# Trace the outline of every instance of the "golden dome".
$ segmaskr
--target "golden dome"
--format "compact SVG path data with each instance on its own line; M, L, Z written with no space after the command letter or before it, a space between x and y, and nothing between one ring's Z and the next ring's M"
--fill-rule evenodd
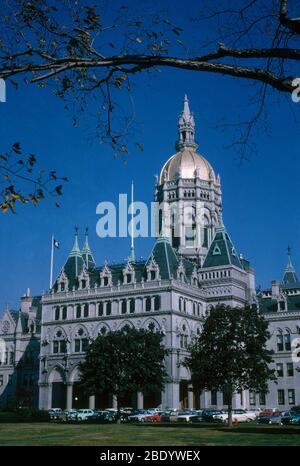
M160 174L160 185L165 181L172 181L179 177L186 179L190 179L195 178L196 174L201 180L210 181L216 181L216 177L213 169L209 162L202 156L192 149L184 148L184 150L178 152L169 158L163 167Z

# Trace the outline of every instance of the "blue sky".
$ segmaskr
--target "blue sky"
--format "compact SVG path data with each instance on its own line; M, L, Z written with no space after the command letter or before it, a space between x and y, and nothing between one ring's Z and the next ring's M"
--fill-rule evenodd
M119 160L114 160L110 149L90 136L89 113L85 114L85 121L76 128L72 128L72 118L64 109L62 103L45 90L23 85L17 92L8 85L6 104L0 103L0 126L1 150L6 150L16 141L21 141L24 151L33 152L38 156L41 165L55 169L61 174L69 177L70 181L65 187L60 209L56 209L48 198L36 208L29 206L18 209L15 215L8 214L0 218L0 313L7 303L14 308L19 307L19 298L28 286L35 295L48 287L49 279L51 236L52 232L62 245L55 253L55 273L60 270L73 244L74 226L79 226L82 244L84 227L89 226L90 243L96 262L100 265L105 259L118 262L129 255L130 239L99 239L95 231L97 220L96 205L105 199L116 203L119 193L129 193L131 180L135 180L135 199L149 203L153 200L154 178L168 157L173 154L177 135L177 121L184 95L188 94L197 125L196 134L200 153L206 157L220 175L222 184L224 221L237 250L250 260L256 271L256 283L267 287L272 279L281 277L287 261L286 249L289 244L292 248L293 262L300 275L299 133L299 125L296 120L300 105L292 102L289 96L278 96L268 103L268 131L262 125L256 136L257 152L240 166L235 152L224 148L232 139L232 129L221 130L218 126L222 121L237 121L250 115L249 98L249 87L246 82L232 78L175 70L164 70L158 76L148 79L143 75L139 75L133 94L137 118L137 132L131 139L143 143L144 152L135 151L129 157L126 165ZM136 239L136 255L146 257L151 251L153 239Z

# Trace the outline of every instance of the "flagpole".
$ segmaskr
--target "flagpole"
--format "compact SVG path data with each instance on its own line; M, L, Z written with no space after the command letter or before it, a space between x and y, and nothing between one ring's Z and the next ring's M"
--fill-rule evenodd
M52 233L51 246L51 252L50 269L50 289L52 288L53 278L53 264L54 248L54 236Z

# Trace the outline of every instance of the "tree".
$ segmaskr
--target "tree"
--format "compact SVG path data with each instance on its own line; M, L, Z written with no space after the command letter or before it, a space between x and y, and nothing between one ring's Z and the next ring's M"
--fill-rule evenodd
M267 380L276 380L275 371L268 366L272 361L273 351L266 349L266 343L270 336L267 329L268 324L254 307L238 308L231 308L224 305L219 305L211 310L204 324L202 334L193 340L189 348L190 354L185 360L184 364L189 370L191 374L191 382L196 389L218 390L223 392L228 398L228 425L232 427L232 401L234 393L247 389L253 391L267 393Z
M299 39L300 35L300 16L296 17L297 0L276 0L265 2L258 0L225 0L205 0L201 2L202 8L197 18L192 18L191 28L195 35L194 40L178 25L158 12L143 12L143 16L133 15L125 4L118 10L111 8L109 18L105 17L105 8L102 3L97 6L86 0L53 2L49 0L7 0L3 6L0 47L0 78L9 81L17 88L21 82L34 83L43 88L47 86L67 103L69 98L79 114L87 107L90 97L102 100L97 117L97 130L101 141L109 141L116 154L126 155L128 151L126 137L134 122L134 105L129 115L127 104L123 119L119 104L121 91L126 91L132 104L131 94L135 76L143 72L147 73L160 71L165 67L204 73L212 73L246 80L251 84L257 83L260 87L253 92L259 109L249 121L239 121L237 125L245 130L236 142L243 153L250 146L248 142L253 127L262 115L269 89L285 93L299 93L297 63L300 59ZM208 28L199 27L198 22L209 22ZM77 117L73 118L73 125L77 126ZM142 150L141 143L136 143L137 149Z
M165 358L169 351L164 348L162 343L164 334L149 330L133 328L126 326L120 330L113 332L112 331L99 335L88 347L85 361L80 365L81 379L81 385L86 394L91 395L96 395L107 391L116 397L119 411L121 397L127 394L133 394L137 392L141 392L145 394L163 390L166 381L167 375L165 367Z
M0 211L5 214L7 211L14 213L16 203L37 205L47 195L54 197L56 206L59 207L57 198L62 195L62 183L69 180L65 177L59 177L55 170L48 171L36 168L37 160L36 156L32 152L27 156L23 155L20 143L16 141L13 145L10 150L4 153L0 154Z

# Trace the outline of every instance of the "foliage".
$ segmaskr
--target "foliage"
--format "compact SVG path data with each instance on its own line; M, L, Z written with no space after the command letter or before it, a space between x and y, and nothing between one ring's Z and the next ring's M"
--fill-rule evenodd
M18 408L16 412L17 418L19 422L46 422L50 421L50 417L47 411L38 410L37 408L33 408L21 407L23 408Z
M41 200L44 199L47 194L55 198L55 206L60 207L56 199L62 195L62 183L69 180L65 177L59 177L55 170L49 171L36 168L37 160L36 156L32 152L26 157L22 152L20 142L15 142L9 152L0 154L0 211L4 214L9 211L13 213L15 212L16 203L38 205Z
M222 8L218 0L202 0L198 17L191 18L188 32L164 14L149 8L140 15L124 5L119 8L109 4L109 15L105 14L105 2L97 5L86 0L53 2L49 0L7 0L3 6L0 42L0 78L9 80L16 90L21 83L35 83L41 88L47 87L56 95L64 100L66 108L74 108L73 126L77 126L78 118L91 102L100 101L98 105L96 132L101 142L108 140L115 154L127 157L128 153L127 137L135 121L135 108L131 93L137 82L133 80L140 72L156 74L166 67L192 71L228 75L238 79L245 79L260 86L255 92L258 111L250 121L238 122L246 130L239 140L242 148L249 147L248 140L253 126L262 114L266 98L267 88L286 93L292 93L295 88L294 80L297 76L295 64L300 58L299 44L300 20L296 15L296 0L284 0L273 2L227 0ZM129 98L123 113L121 91ZM133 146L139 150L142 144L138 143ZM196 37L191 40L190 29Z
M165 367L165 358L169 352L164 347L162 343L163 339L163 334L150 330L132 328L128 326L126 326L120 330L113 332L108 332L100 335L88 347L85 361L80 365L81 377L81 384L85 392L90 395L98 394L108 391L119 399L123 394L134 393L138 392L149 393L162 390L166 381L167 375Z
M275 370L268 367L272 360L273 351L267 349L266 345L270 335L267 329L268 324L254 307L238 308L232 308L220 305L212 309L204 323L203 330L200 336L193 340L189 348L190 354L185 361L185 366L191 371L191 380L194 387L200 390L220 390L227 394L229 401L229 410L231 410L233 393L247 389L252 391L267 392L267 380L275 380Z

